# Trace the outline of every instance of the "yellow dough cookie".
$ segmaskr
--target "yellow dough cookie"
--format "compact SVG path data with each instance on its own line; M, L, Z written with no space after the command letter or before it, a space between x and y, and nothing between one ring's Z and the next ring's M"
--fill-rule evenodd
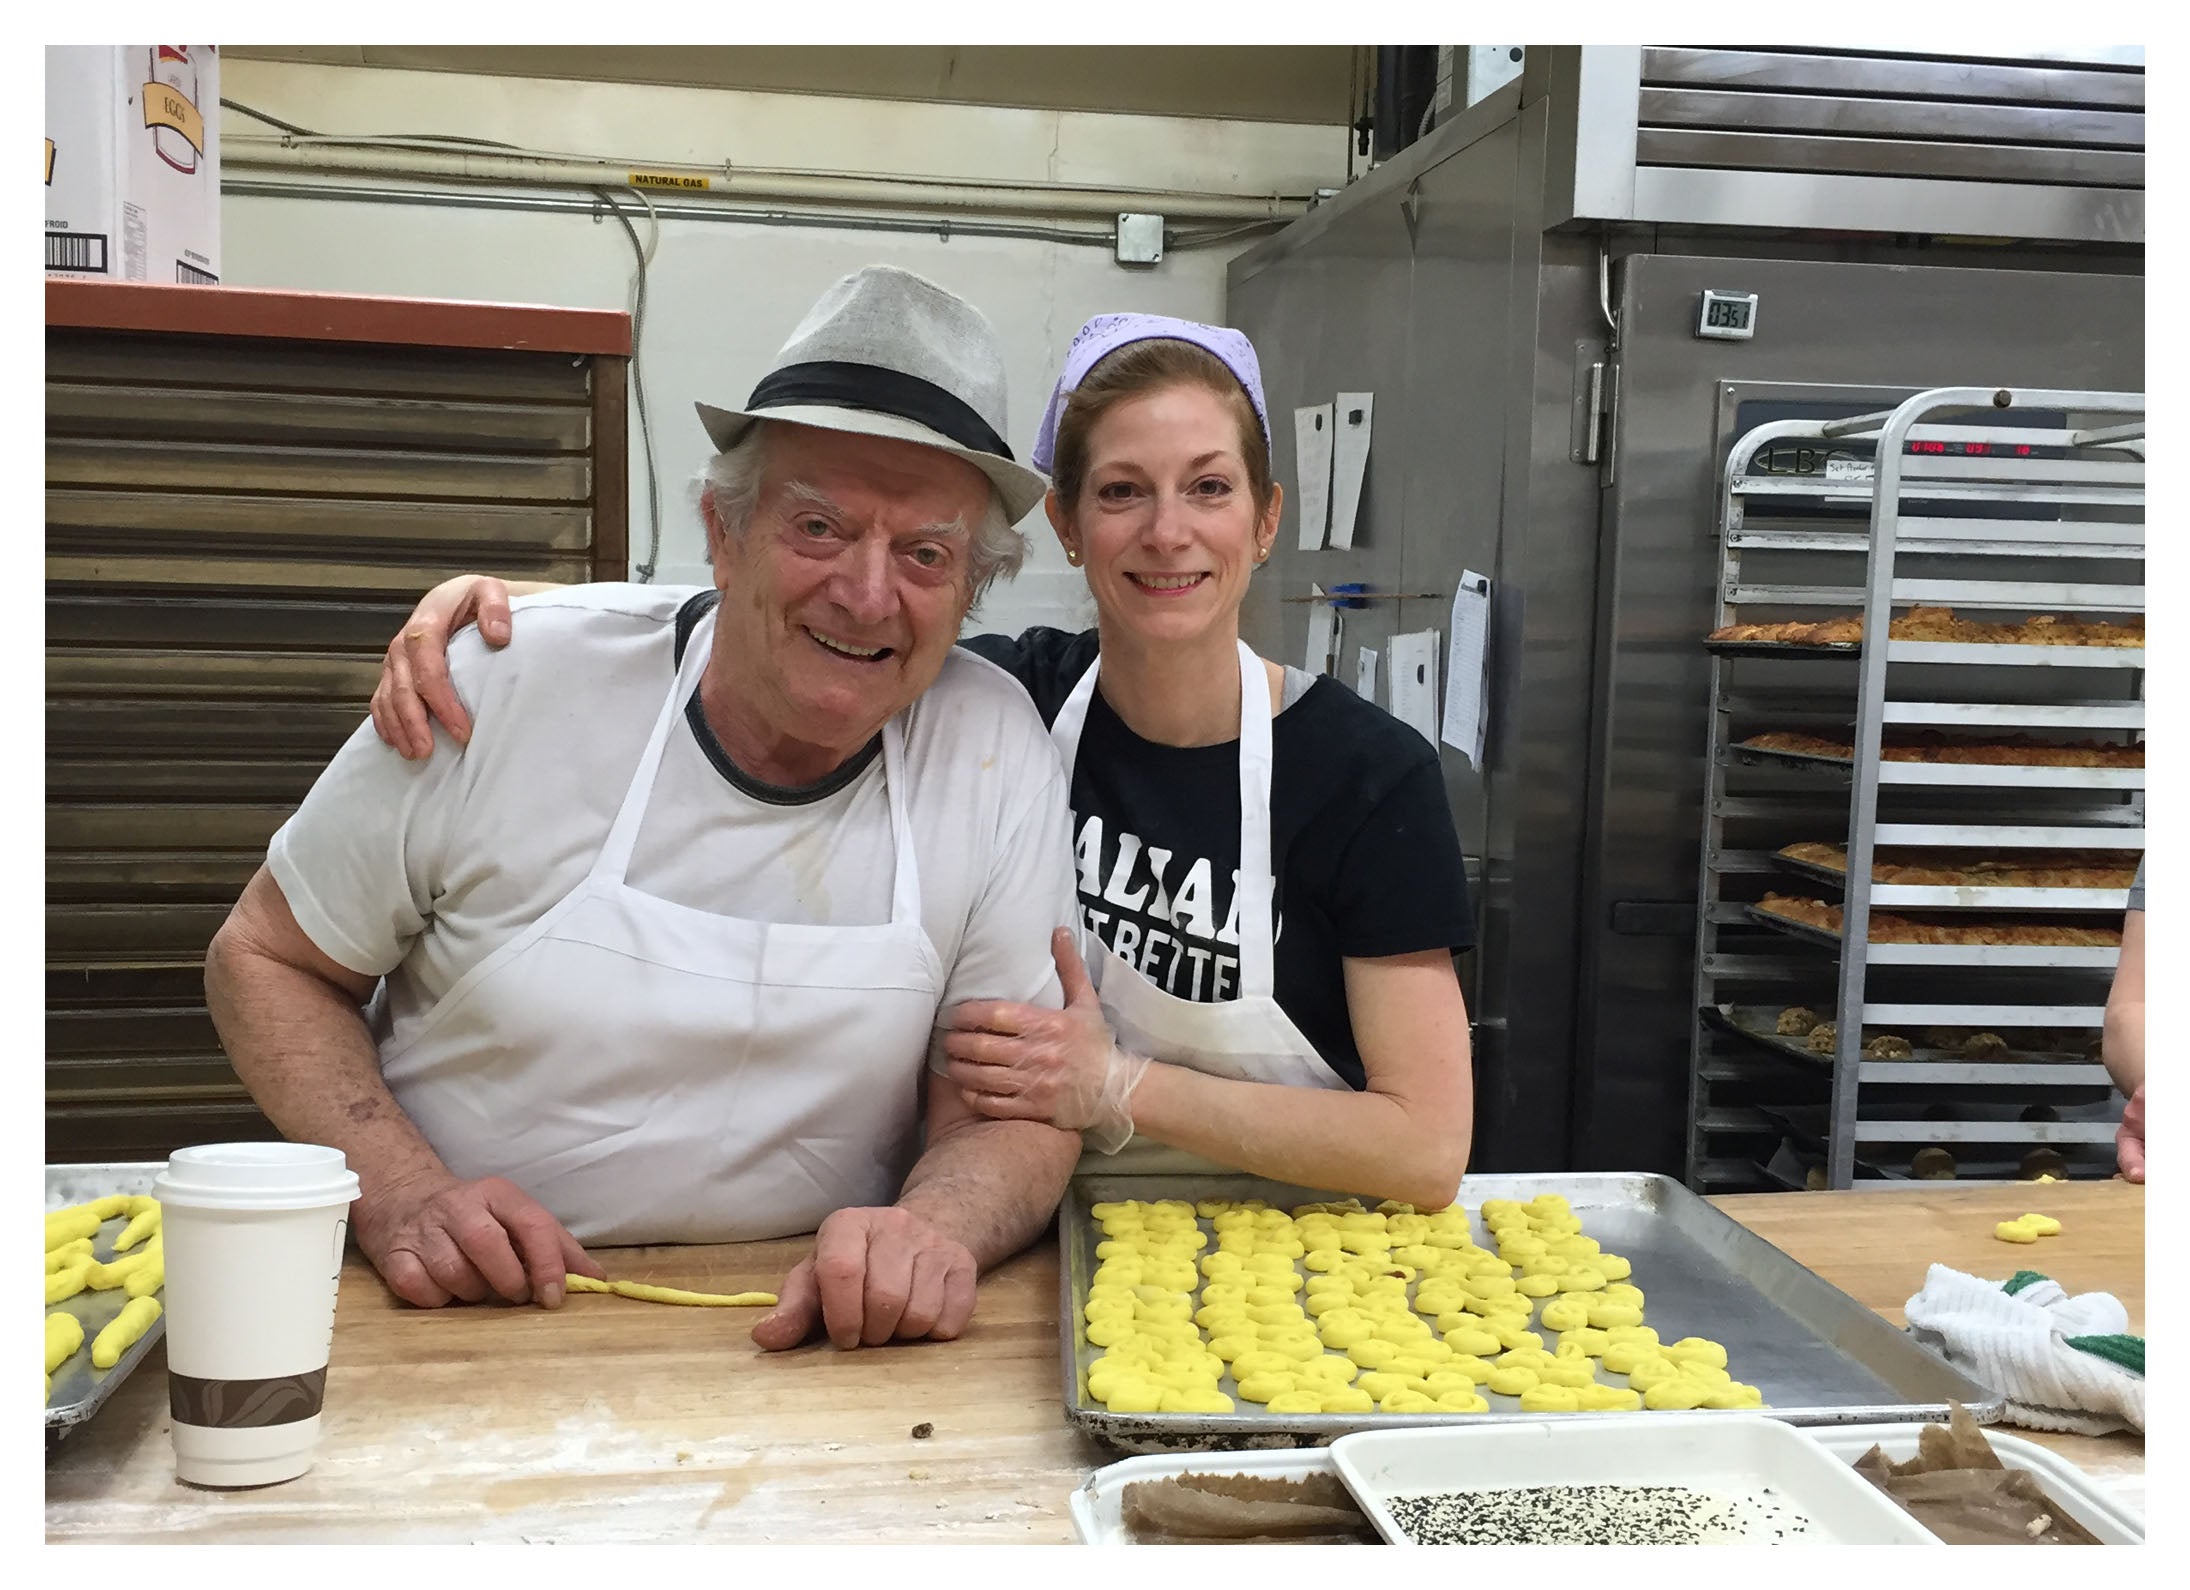
M47 1314L45 1326L45 1371L49 1376L81 1347L84 1337L81 1322L66 1312Z
M1561 1279L1541 1273L1530 1273L1522 1276L1515 1284L1518 1294L1531 1298L1546 1298L1561 1290Z
M1267 1404L1273 1397L1299 1389L1299 1376L1289 1372L1265 1372L1238 1381L1239 1396L1246 1401Z
M2005 1221L1996 1225L1993 1235L1998 1239L2007 1242L2021 1244L2035 1244L2039 1239L2039 1233L2018 1221Z
M2022 1223L2031 1227L2041 1236L2058 1235L2062 1229L2060 1221L2052 1217L2036 1213L2026 1213L2018 1217Z
M1586 1322L1591 1328L1605 1329L1620 1326L1640 1325L1643 1315L1639 1306L1624 1303L1607 1301L1596 1305L1588 1311Z
M44 1271L49 1274L68 1267L81 1260L91 1260L93 1252L93 1243L90 1237L76 1239L49 1250L45 1256Z
M1554 1384L1539 1384L1520 1393L1519 1404L1523 1412L1576 1412L1581 1405L1576 1390Z
M129 1301L115 1318L101 1330L93 1344L92 1360L95 1368L106 1369L114 1367L125 1352L140 1339L161 1315L163 1307L157 1299L147 1297Z
M1703 1405L1707 1392L1690 1381L1676 1378L1654 1386L1643 1393L1644 1408L1656 1410L1693 1410Z
M1643 1406L1643 1396L1632 1389L1599 1384L1594 1384L1579 1390L1580 1407L1584 1411L1637 1411Z
M1502 1395L1518 1396L1542 1383L1535 1369L1524 1367L1498 1367L1493 1369L1486 1382L1490 1390Z
M1455 1413L1484 1413L1489 1411L1489 1402L1478 1393L1456 1389L1441 1393L1434 1400L1439 1411Z
M1265 1405L1269 1412L1283 1414L1319 1414L1325 1411L1324 1397L1321 1391L1314 1389L1296 1389L1267 1398Z
M1545 1329L1564 1334L1590 1327L1592 1310L1589 1305L1574 1299L1562 1298L1545 1304L1542 1312L1541 1321Z
M1697 1337L1686 1337L1666 1346L1662 1349L1666 1355L1684 1364L1699 1363L1723 1369L1727 1365L1728 1355L1723 1345L1713 1340Z
M87 1257L80 1257L76 1262L46 1274L44 1302L48 1305L63 1301L84 1290L94 1263Z
M1765 1406L1760 1390L1752 1385L1735 1382L1727 1385L1713 1388L1705 1397L1702 1406L1713 1409L1742 1409L1761 1408Z
M1370 1395L1352 1386L1325 1388L1322 1393L1322 1412L1327 1413L1367 1413L1375 1411L1376 1402Z
M156 1201L147 1196L130 1199L129 1207L132 1218L115 1240L113 1246L117 1254L126 1253L159 1230L161 1217L160 1207Z
M1422 1392L1404 1389L1392 1393L1378 1402L1378 1410L1385 1413L1412 1413L1441 1411L1436 1400Z

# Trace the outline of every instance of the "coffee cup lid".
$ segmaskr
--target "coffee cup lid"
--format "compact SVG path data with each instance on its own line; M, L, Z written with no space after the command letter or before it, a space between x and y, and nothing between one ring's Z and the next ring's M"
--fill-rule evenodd
M283 1142L248 1142L187 1147L172 1152L166 1168L155 1178L154 1195L164 1204L203 1208L272 1211L346 1205L359 1195L359 1183L340 1150L318 1145Z

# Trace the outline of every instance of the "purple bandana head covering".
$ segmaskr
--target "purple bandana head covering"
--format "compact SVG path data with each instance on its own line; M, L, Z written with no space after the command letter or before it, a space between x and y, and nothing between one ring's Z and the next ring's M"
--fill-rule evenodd
M1249 339L1238 330L1166 316L1138 313L1096 315L1082 326L1069 346L1063 368L1043 416L1031 456L1032 466L1046 475L1052 473L1057 432L1067 399L1098 361L1119 348L1135 342L1158 339L1182 340L1203 348L1224 363L1245 390L1262 427L1266 448L1272 444L1257 356Z

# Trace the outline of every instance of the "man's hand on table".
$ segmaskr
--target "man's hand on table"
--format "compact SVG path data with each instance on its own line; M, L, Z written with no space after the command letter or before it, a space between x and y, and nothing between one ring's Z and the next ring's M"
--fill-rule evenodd
M605 1280L605 1272L549 1211L511 1182L497 1176L468 1181L441 1171L423 1172L390 1183L359 1199L353 1210L353 1227L359 1246L392 1290L406 1302L431 1309L455 1300L479 1302L492 1298L557 1307L562 1302L566 1272Z
M2121 1176L2129 1182L2142 1184L2145 1179L2145 1113L2143 1084L2139 1083L2126 1104L2116 1137L2118 1169Z
M830 1215L817 1230L813 1252L790 1271L780 1289L778 1306L753 1326L753 1341L766 1350L778 1351L800 1346L820 1324L838 1349L878 1345L894 1339L953 1339L962 1333L974 1310L978 1265L972 1252L909 1209L890 1207L842 1209Z

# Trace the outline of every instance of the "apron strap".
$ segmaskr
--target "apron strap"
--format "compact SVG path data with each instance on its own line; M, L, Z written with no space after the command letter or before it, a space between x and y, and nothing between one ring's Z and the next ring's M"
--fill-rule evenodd
M1243 641L1238 643L1241 685L1241 719L1239 745L1239 779L1241 810L1240 862L1237 889L1240 936L1241 998L1268 998L1275 994L1273 910L1274 883L1270 807L1273 762L1271 701L1267 673L1259 657Z
M668 740L681 717L686 700L698 684L710 656L715 620L712 612L694 627L667 697L590 876L595 879L620 884L624 880Z
M895 924L922 924L922 898L908 800L910 777L905 768L905 738L901 712L886 720L882 730L884 774L895 854L891 920Z

